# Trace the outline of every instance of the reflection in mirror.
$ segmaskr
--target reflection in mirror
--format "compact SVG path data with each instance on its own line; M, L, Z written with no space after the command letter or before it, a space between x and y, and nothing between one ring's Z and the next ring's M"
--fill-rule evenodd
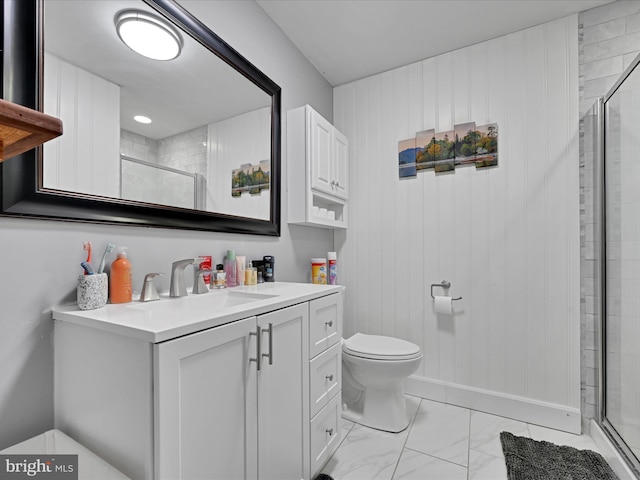
M117 36L114 19L122 10L136 9L158 17L153 9L141 1L125 0L84 1L70 0L44 0L44 112L62 119L65 135L44 145L41 182L45 191L72 192L80 196L101 197L139 203L191 209L269 221L271 210L270 198L272 97L184 32L179 32L183 43L179 57L163 62L144 57L127 47ZM151 123L139 123L133 119L137 114L151 119Z

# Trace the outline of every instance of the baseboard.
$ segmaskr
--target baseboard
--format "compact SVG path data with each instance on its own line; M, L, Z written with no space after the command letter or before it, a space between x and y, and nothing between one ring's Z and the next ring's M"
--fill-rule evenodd
M417 376L411 376L405 382L405 393L427 399L480 411L533 424L577 434L581 434L581 413L579 409L561 405L460 385Z
M637 478L615 447L607 435L593 418L590 425L590 434L603 456L619 478L621 480L637 480Z

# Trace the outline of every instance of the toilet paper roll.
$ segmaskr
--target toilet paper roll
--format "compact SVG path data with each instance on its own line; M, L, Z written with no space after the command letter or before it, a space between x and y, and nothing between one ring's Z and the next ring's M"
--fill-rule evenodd
M452 315L452 298L448 296L435 296L435 312L445 314Z

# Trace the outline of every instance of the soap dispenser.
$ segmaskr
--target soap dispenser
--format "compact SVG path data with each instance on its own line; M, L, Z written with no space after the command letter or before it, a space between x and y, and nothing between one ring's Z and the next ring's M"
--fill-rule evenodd
M226 256L224 265L226 276L226 283L227 287L234 287L237 285L236 272L236 256L234 250L228 250Z
M131 264L127 256L127 247L119 247L117 257L111 265L110 292L110 299L112 304L132 302L132 287Z

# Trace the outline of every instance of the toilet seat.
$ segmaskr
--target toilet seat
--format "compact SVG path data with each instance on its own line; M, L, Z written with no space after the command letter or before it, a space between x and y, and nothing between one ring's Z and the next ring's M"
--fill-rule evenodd
M349 355L367 359L393 361L394 360L409 360L422 357L422 352L418 346L410 342L398 338L358 333L343 341L343 352Z

